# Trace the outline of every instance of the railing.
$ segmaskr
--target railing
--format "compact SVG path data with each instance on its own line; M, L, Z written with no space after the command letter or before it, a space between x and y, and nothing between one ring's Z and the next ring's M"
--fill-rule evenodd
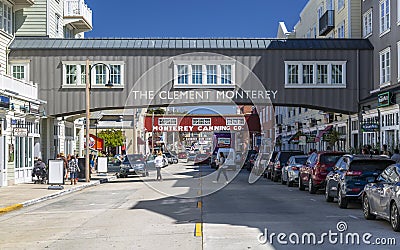
M91 26L92 26L92 11L87 5L84 0L65 0L64 3L64 16L71 17L83 17L87 23Z
M4 90L22 97L22 98L25 97L33 99L38 99L38 88L36 84L17 79L10 76L1 74L0 77L0 90Z
M319 34L320 36L324 36L328 34L331 30L333 30L335 25L334 22L334 10L327 10L324 14L319 20Z

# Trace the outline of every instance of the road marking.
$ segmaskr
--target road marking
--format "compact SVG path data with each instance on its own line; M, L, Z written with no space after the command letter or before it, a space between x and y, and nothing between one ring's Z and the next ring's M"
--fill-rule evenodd
M351 218L359 220L360 219L356 216L350 215L348 216L351 217Z
M197 203L197 208L202 208L202 203L203 202L199 201Z
M316 202L316 200L314 199L309 199L312 201Z
M202 224L203 223L199 222L195 224L195 237L202 237Z
M0 214L2 213L6 213L12 211L22 208L24 206L21 204L15 204L7 207L1 208L0 209Z

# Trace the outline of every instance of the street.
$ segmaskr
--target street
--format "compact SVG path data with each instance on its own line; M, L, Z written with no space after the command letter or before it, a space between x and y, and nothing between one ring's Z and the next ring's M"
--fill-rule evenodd
M321 234L331 231L338 233L338 222L346 223L344 233L372 234L370 241L374 242L376 237L394 238L398 240L398 233L393 232L388 222L382 220L368 221L363 218L361 204L352 204L349 209L339 209L336 203L326 203L322 194L314 195L300 191L295 187L290 188L263 178L254 184L248 184L248 171L242 170L233 181L219 191L213 192L223 186L224 180L214 184L215 174L205 178L200 178L216 172L208 166L199 167L180 163L162 169L164 182L156 182L154 170L150 171L150 176L143 181L137 177L118 179L109 183L51 200L0 216L0 249L183 249L320 249L322 245L310 244L279 244L277 237L273 238L272 246L263 242L264 237L259 235L267 231L268 237L282 233L288 234L285 241L289 241L289 235L307 233L314 233L319 241ZM327 236L322 244L324 249L398 249L393 245L382 246L359 244L331 244ZM233 171L228 171L229 179L233 178ZM211 193L203 198L197 195Z

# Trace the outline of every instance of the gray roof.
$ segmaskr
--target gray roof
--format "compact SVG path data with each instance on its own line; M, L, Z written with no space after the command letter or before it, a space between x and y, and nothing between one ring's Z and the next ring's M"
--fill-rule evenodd
M352 50L358 49L363 50L369 50L374 48L369 41L365 39L289 39L285 40L279 39L251 38L236 38L232 39L228 38L172 38L168 39L160 38L106 38L84 39L56 39L44 37L16 37L10 46L11 50L55 49L268 49L272 50L291 49L315 50L320 49L329 49Z

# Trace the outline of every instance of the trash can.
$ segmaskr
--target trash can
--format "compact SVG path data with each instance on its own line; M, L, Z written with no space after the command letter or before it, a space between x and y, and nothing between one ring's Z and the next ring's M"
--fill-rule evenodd
M86 180L85 162L85 158L78 158L78 164L80 171L79 173L78 171L78 179Z

